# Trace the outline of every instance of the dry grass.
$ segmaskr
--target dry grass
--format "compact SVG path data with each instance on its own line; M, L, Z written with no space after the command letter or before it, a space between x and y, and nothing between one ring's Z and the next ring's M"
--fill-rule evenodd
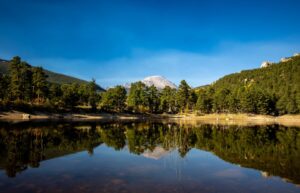
M60 119L76 121L97 120L103 120L107 121L112 120L158 120L166 122L176 122L182 124L211 124L234 125L259 125L278 124L288 126L300 126L300 115L286 115L277 117L265 115L241 114L207 114L203 115L189 114L179 114L171 115L167 114L155 115L138 115L121 113L117 114L103 113L99 114L44 114L38 113L30 116L30 120L35 120ZM5 121L16 121L20 120L24 121L23 116L24 112L13 111L9 112L4 112L0 113L0 120Z

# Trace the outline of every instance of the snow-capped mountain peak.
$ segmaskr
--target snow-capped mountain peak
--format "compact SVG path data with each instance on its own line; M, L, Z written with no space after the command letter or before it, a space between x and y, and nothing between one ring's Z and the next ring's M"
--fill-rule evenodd
M149 76L142 80L142 81L145 85L150 86L154 85L157 89L162 89L166 87L167 86L171 87L172 88L177 88L177 86L173 83L165 78L166 77L160 76Z
M151 76L147 77L140 81L142 82L147 86L149 87L153 85L159 90L161 90L167 86L169 86L169 87L177 89L177 86L173 83L165 78L166 77L160 76ZM123 86L128 90L129 90L131 86L131 83L127 83Z

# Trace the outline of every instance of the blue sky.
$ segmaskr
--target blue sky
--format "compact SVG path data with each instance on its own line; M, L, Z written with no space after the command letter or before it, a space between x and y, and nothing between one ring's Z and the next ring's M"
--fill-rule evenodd
M88 80L95 78L98 84L106 87L138 80L151 75L162 75L177 84L181 79L185 79L193 86L197 86L210 83L224 75L245 69L256 68L265 60L276 61L285 56L291 56L296 52L300 52L300 0L254 0L250 1L234 0L215 0L197 1L187 0L183 1L169 0L108 0L104 1L88 0L0 0L0 58L8 59L16 55L20 56L29 63L55 71L71 75Z

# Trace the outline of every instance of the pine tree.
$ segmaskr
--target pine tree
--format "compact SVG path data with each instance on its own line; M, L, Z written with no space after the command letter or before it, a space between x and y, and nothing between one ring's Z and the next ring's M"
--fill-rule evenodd
M229 102L230 94L230 90L226 89L220 89L214 94L213 103L213 107L214 111L218 113L223 112L228 112L229 108Z
M79 85L75 83L71 84L65 84L61 85L62 95L62 100L64 107L69 108L73 108L79 104L79 96L78 91Z
M9 69L10 85L10 89L9 87L11 98L14 100L20 100L22 96L22 92L21 77L21 68L20 64L21 62L21 58L17 56L16 56L10 61L9 65Z
M47 77L42 67L37 67L32 69L32 82L34 98L36 98L38 102L39 103L44 101L46 96L47 90L47 83L46 79Z
M126 106L125 101L126 103L126 91L124 87L120 86L116 86L116 87L108 89L107 91L102 94L101 104L100 102L100 104L102 109L110 111L121 112L123 112Z
M9 84L9 80L7 76L0 73L0 101L8 98L8 92Z
M88 101L89 99L89 104L91 107L92 111L95 111L97 107L98 96L97 93L97 87L96 83L94 79L92 79L92 80L88 85L88 90L89 96Z
M148 101L147 100L146 85L143 83L139 81L140 82L132 83L131 85L129 94L127 100L127 104L129 108L133 110L133 112L135 112L144 111Z
M62 93L61 86L58 84L52 83L51 85L50 83L49 90L49 98L51 103L55 105L60 105L58 104L62 103Z
M160 99L159 93L157 89L154 85L153 85L148 88L147 89L147 104L148 108L151 113L157 113L159 109Z
M188 104L190 96L190 92L191 88L190 87L185 80L182 80L180 83L176 96L176 98L177 104L181 112L182 112L187 109L188 109Z
M23 95L22 99L26 101L31 101L33 97L33 91L32 78L32 74L31 67L28 63L24 62L21 62L21 67L20 71L21 75L21 87Z
M198 91L198 97L196 105L196 110L198 110L202 113L210 113L212 109L212 100L206 90L201 89L201 90Z
M171 87L167 86L161 91L160 100L160 108L162 112L170 113L174 113L177 112L176 100L175 99L176 93L176 89L172 89Z
M188 109L193 110L195 110L195 106L197 102L198 97L197 96L194 90L190 90L188 102Z

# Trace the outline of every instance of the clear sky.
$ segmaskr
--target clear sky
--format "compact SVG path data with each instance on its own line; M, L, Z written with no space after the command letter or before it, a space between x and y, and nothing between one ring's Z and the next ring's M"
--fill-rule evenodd
M178 84L181 79L185 79L193 86L197 86L210 83L224 75L245 69L256 68L265 60L276 61L285 56L290 56L300 51L300 0L292 0L184 0L180 1L172 0L60 0L0 0L0 58L9 59L13 56L18 55L28 62L55 71L71 75L88 80L95 78L99 84L105 87L138 80L151 75L161 75Z

